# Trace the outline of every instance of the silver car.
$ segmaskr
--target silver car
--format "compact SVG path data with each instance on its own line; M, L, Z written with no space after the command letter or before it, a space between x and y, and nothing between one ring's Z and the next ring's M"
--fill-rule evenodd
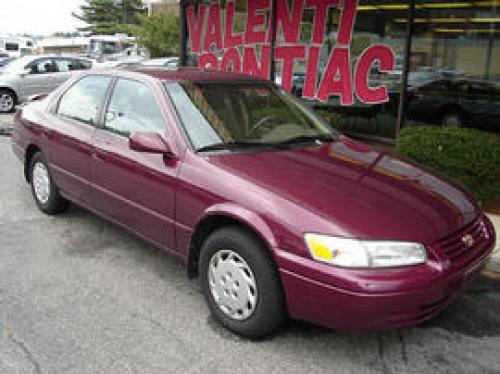
M25 56L13 61L0 69L0 113L12 112L17 104L27 100L30 96L45 94L49 93L69 78L74 71L92 69L92 61L84 58L59 56Z
M140 65L147 66L162 67L177 68L178 66L179 58L177 57L164 57L162 58L156 58L143 61L139 63Z

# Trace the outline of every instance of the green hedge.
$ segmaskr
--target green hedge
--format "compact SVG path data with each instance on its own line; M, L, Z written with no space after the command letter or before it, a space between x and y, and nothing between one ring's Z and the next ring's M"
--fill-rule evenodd
M457 181L472 191L476 196L483 203L500 198L500 135L464 128L445 128L425 126L410 126L402 129L396 148L396 152L401 155L415 160Z

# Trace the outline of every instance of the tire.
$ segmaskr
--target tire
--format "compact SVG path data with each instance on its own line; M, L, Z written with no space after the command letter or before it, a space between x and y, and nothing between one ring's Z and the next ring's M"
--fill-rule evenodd
M218 230L209 236L202 246L200 255L199 268L201 287L210 310L215 319L232 332L238 335L250 338L259 338L274 332L286 319L285 299L277 269L269 251L256 237L247 231L237 226L230 226ZM226 305L233 302L232 308Z
M14 93L8 90L2 89L0 89L0 113L10 113L14 111L16 104L16 98Z
M52 179L48 165L42 153L38 152L31 159L29 170L29 178L33 197L39 209L46 214L53 215L66 211L69 206L69 202L60 195L59 190Z
M450 110L452 111L446 111L442 114L441 119L441 123L443 127L461 127L463 126L465 121L465 117L463 113L459 111L455 110Z

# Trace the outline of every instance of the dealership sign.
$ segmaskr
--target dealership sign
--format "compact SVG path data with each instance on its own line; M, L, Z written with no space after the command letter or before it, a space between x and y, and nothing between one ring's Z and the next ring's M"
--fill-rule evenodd
M380 44L371 45L363 51L351 69L350 47L357 10L357 0L276 0L276 29L281 28L284 42L275 48L274 60L282 62L281 84L287 91L292 89L293 69L295 62L302 61L306 63L306 74L302 97L326 101L333 95L340 97L341 105L351 105L354 101L354 94L362 102L371 104L386 102L388 98L387 88L383 86L370 86L368 78L374 63L382 73L394 71L395 61L394 51L388 46ZM269 78L270 74L272 29L266 26L266 13L270 13L272 0L247 0L247 9L245 31L240 33L234 32L235 2L228 1L222 11L219 3L199 4L197 9L193 6L186 7L186 15L192 54L198 55L198 64L200 68L239 72ZM321 49L325 39L326 19L330 7L340 8L340 17L335 46L331 52L324 73L318 83L318 66ZM311 39L307 45L299 43L303 9L314 9L314 18ZM221 52L223 58L217 58Z

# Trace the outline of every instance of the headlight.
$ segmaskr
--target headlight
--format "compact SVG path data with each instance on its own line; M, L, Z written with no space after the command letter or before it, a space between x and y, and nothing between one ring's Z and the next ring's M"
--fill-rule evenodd
M313 259L340 267L351 268L374 268L393 267L420 264L427 262L427 254L424 246L420 243L389 241L379 241L363 240L335 237L316 234L305 234L305 240Z

